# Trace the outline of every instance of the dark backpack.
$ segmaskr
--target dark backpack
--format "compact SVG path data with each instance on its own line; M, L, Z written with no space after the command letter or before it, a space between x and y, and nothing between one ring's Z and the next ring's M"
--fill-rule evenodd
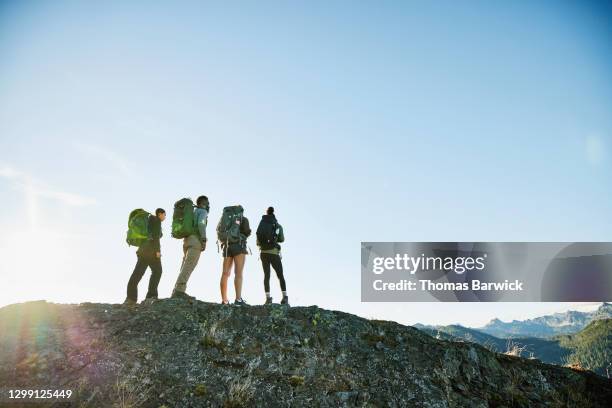
M174 204L172 223L172 229L171 234L173 238L181 239L197 233L197 230L195 224L194 210L195 206L190 198L183 198Z
M130 213L128 221L128 227L126 241L130 246L141 246L148 240L149 236L148 228L150 213L142 209L135 209Z
M217 226L217 233L218 241L222 243L222 244L237 243L241 242L242 238L240 230L243 216L243 207L239 205L235 206L229 206L224 208L221 218Z
M277 241L278 237L277 230L278 232L278 225L276 221L272 222L268 222L264 220L260 221L260 222L256 232L257 239L262 250L266 250L273 249L278 247Z

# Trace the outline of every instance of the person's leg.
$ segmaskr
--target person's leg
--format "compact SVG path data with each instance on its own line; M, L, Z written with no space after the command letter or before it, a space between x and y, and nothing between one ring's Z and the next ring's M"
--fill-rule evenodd
M179 275L177 276L177 280L175 283L175 288L173 288L172 294L173 296L176 292L176 287L179 283L180 280L181 282L181 274L185 267L185 263L187 258L188 248L188 246L187 239L184 239L183 248L183 256L181 264L179 271Z
M180 272L175 285L174 292L178 292L185 293L186 289L187 283L200 258L202 248L199 239L193 235L188 237L184 245L184 256Z
M140 256L138 256L136 265L130 278L127 287L127 299L130 300L137 301L137 286L145 272L147 268L148 264L144 258Z
M183 250L183 256L181 264L179 271L179 273L180 275L180 272L183 268L185 263L185 260L187 256L187 251L188 247L187 247L186 243L184 243L182 248Z
M283 273L283 268L281 259L279 255L271 255L270 260L272 267L275 271L279 281L281 289L283 293L283 296L287 296L287 292L286 285Z
M269 255L270 254L262 253L260 255L261 262L264 273L264 288L266 296L268 299L270 296L270 283L269 285L270 277L270 264L271 266Z
M150 267L152 272L149 281L148 290L146 298L158 298L158 286L162 273L162 268L161 259L154 256L149 262Z
M243 277L243 271L245 263L246 258L245 254L241 253L234 257L235 273L234 283L236 295L236 300L242 299L241 293L242 289Z
M227 283L228 279L231 274L231 269L233 262L233 257L224 257L222 264L222 273L220 282L220 286L222 301L224 303L228 302L227 289Z

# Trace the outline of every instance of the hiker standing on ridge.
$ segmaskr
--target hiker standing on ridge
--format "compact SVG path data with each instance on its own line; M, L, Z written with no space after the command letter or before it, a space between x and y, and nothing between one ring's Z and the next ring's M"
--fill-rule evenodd
M143 240L137 251L137 262L127 285L127 297L123 304L133 305L137 303L137 287L147 268L150 267L152 272L149 280L148 291L145 299L143 303L147 304L151 303L158 298L158 286L162 272L161 258L160 239L162 235L161 222L165 221L166 215L165 209L157 208L154 215L149 214L142 210L134 210L130 216L130 224L132 223L132 219L143 215L148 216L146 229L147 235L142 234L139 238ZM132 244L130 233L128 230L128 243ZM142 225L145 225L144 218Z
M194 297L187 294L186 289L187 283L200 258L201 253L205 250L207 241L206 232L207 220L210 207L207 196L201 195L196 201L196 208L193 207L193 202L189 199L183 199L178 201L175 205L173 217L173 236L178 237L183 237L183 251L184 255L179 274L171 298L195 299ZM183 230L188 230L185 234L177 234L177 228ZM192 225L186 226L182 225L183 220ZM182 218L178 219L179 210Z
M248 220L243 214L244 210L240 205L224 207L223 213L217 227L218 244L220 242L223 255L222 273L220 283L220 287L222 300L222 304L229 304L227 293L227 283L233 265L235 276L234 280L235 294L236 296L234 304L239 305L247 305L241 296L243 277L243 271L245 263L247 251L247 239L250 235L251 231Z
M275 271L281 287L282 295L281 304L289 306L289 304L285 280L284 278L280 243L284 242L284 236L283 229L276 219L273 207L269 207L266 212L262 217L256 232L257 240L257 244L260 249L260 258L264 273L264 286L266 298L265 305L272 304L272 298L270 294L270 266Z

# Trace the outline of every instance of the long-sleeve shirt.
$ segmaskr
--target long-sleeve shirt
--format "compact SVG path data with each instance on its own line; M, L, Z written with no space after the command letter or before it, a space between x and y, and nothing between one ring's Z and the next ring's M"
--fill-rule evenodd
M208 211L204 208L196 207L194 212L196 224L200 239L203 241L207 241L206 235L206 231Z
M248 218L247 218L243 216L242 219L240 227L240 232L245 242L249 235L250 237L252 231L251 230Z
M149 236L147 241L142 245L139 248L137 252L138 254L146 256L151 256L158 252L162 252L161 251L160 239L162 236L161 220L156 216L150 215L148 219L148 232Z

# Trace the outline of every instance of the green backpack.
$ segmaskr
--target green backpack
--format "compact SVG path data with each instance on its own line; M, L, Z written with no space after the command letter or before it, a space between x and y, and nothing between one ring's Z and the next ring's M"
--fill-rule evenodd
M130 246L137 246L139 247L145 243L149 238L148 223L151 214L142 209L135 209L130 213L128 221L128 227L126 241Z
M174 206L172 224L172 229L171 233L172 237L179 239L185 238L193 234L197 234L197 230L195 224L194 210L195 206L190 198L183 198L175 203Z
M240 225L243 217L243 207L239 205L231 206L224 207L221 218L217 226L217 233L218 241L225 244L232 243L237 243L241 241Z

